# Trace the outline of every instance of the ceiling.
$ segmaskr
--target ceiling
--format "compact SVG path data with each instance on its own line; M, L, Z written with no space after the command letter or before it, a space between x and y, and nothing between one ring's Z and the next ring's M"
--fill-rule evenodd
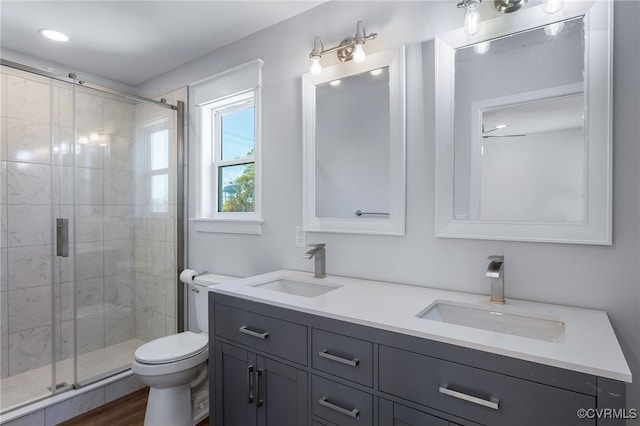
M70 72L87 73L134 87L185 63L314 7L323 2L310 0L286 1L231 1L209 0L192 1L176 0L154 1L14 1L0 0L0 48L9 49L68 67ZM71 40L66 43L59 43L44 39L37 31L41 28L49 28L65 33Z

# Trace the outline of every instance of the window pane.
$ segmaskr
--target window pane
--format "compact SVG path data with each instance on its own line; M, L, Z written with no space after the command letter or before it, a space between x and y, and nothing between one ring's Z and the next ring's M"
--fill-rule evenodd
M254 145L254 106L222 115L221 120L221 160L226 160L247 157L253 155Z
M169 159L169 133L167 129L154 132L150 134L150 148L151 170L163 169L168 167Z
M168 213L168 193L169 195L168 186L169 186L167 174L161 174L159 175L155 175L151 177L151 192L150 209L152 213Z
M218 186L218 212L254 212L254 182L255 170L254 163L219 167Z

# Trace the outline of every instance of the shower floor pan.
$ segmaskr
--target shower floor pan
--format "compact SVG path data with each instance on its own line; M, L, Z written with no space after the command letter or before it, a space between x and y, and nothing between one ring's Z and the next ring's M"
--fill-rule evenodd
M51 379L52 375L51 364L0 379L0 414L16 406L21 406L33 401L50 395ZM95 351L80 355L77 360L79 380L84 380L100 376L106 373L127 367L131 364L136 349L145 342L139 339L132 339ZM66 384L73 383L73 359L67 359L56 363L57 388L62 388Z

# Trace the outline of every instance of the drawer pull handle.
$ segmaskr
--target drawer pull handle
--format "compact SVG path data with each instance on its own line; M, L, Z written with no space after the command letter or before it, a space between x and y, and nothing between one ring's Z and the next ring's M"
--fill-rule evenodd
M359 410L355 408L351 410L349 410L334 404L328 401L327 397L323 396L318 400L320 405L330 409L339 413L355 419L359 419Z
M321 349L318 353L319 357L354 367L359 366L359 358L348 359L344 358L331 354L325 349Z
M262 339L266 339L270 336L268 332L257 332L250 329L246 326L241 326L239 329L240 332L248 335L254 337Z
M498 410L499 406L499 399L492 397L488 400L476 397L460 392L450 389L447 385L443 385L439 387L439 392L445 395L460 399L480 405L496 410Z

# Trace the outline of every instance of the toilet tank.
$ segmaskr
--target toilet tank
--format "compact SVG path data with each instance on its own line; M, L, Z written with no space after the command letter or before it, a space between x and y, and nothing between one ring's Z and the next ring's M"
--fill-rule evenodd
M199 290L192 293L196 296L194 297L193 310L195 311L196 327L202 332L208 333L208 288L209 286L237 279L239 278L236 277L212 274L205 274L197 277L198 282L192 288Z

